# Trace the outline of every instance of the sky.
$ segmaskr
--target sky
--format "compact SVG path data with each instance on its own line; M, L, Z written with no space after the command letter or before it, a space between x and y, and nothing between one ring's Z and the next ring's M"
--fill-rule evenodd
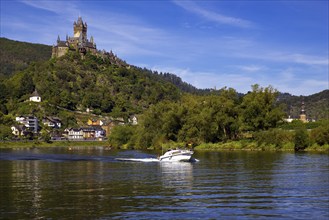
M251 90L251 85L258 84L263 87L271 86L281 92L287 92L294 95L309 95L320 92L329 88L329 60L328 49L329 9L328 0L300 0L296 1L282 0L255 1L223 0L120 0L83 0L79 1L15 0L1 0L1 37L21 41L51 45L55 44L58 34L62 40L67 36L73 36L73 23L80 15L88 27L88 40L92 35L97 45L97 49L108 51L112 50L116 55L130 64L160 72L167 72L172 73L198 88L233 88L239 92L245 93Z

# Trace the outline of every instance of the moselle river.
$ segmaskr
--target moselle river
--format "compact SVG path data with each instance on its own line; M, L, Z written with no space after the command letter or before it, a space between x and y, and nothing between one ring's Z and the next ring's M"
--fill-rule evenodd
M101 147L87 148L62 148L24 149L0 149L0 213L0 219L188 219L329 219L329 154L295 153L265 152L194 152L195 162L179 162L173 163L156 161L157 153L145 151L121 151L107 150Z

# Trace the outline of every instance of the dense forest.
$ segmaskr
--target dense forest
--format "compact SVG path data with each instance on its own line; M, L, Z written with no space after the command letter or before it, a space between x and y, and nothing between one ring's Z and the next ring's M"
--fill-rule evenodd
M27 68L29 64L33 62L42 61L46 61L51 57L51 53L52 47L50 46L39 44L35 44L23 42L15 41L4 38L0 38L0 78L6 76L10 76L14 73L21 70Z
M71 52L59 58L50 58L50 46L17 42L1 38L0 107L0 131L2 139L10 135L10 127L14 122L14 117L18 115L31 114L41 117L48 116L59 116L63 121L64 127L70 126L74 127L81 121L75 112L84 112L87 108L92 109L94 115L101 117L121 117L125 119L132 115L139 115L140 120L138 126L118 126L114 128L109 140L112 146L118 147L125 146L133 146L138 148L159 147L166 143L188 143L192 146L213 143L246 140L257 141L258 145L271 144L277 147L292 143L302 149L311 144L323 145L329 142L329 126L322 120L328 120L329 106L328 100L329 90L305 97L281 93L270 86L264 88L258 85L251 85L251 91L246 94L240 94L231 88L223 88L219 90L202 90L182 81L182 79L171 73L161 73L130 65L118 66L105 57L87 54L82 58L79 53ZM297 122L288 125L282 119L287 116L298 117L302 101L310 119L315 119L319 122L305 124ZM31 103L26 101L36 89L41 96L43 101L39 104ZM312 132L306 130L311 128Z

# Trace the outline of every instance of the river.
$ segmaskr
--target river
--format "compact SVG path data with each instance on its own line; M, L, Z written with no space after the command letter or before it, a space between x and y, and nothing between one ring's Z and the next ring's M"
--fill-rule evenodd
M87 148L61 148L19 149L0 149L0 212L0 219L188 219L329 219L329 154L266 152L195 152L194 157L197 160L191 163L184 162L178 163L162 162L156 161L157 153L150 151L125 151L107 150L101 147Z

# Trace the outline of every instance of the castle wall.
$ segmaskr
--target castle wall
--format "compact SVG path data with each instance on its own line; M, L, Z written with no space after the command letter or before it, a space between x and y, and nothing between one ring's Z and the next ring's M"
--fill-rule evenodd
M69 50L69 48L67 47L61 47L55 46L57 47L53 47L52 54L52 58L56 57L60 57L66 54Z

